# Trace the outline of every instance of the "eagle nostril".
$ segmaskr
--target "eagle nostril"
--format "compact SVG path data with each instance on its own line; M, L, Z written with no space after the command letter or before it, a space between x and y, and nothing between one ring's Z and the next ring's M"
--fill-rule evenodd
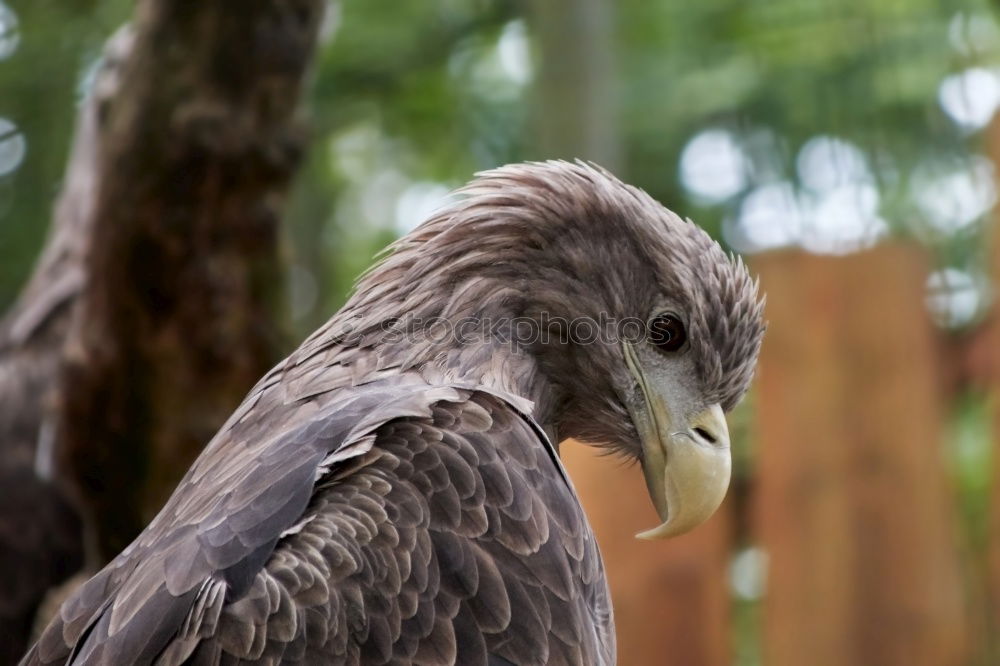
M693 430L699 437L711 444L715 444L717 442L717 438L704 428L700 427L694 427Z

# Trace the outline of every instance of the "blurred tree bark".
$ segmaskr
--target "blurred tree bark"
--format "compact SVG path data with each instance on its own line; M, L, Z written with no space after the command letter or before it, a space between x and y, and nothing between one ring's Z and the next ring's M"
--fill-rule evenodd
M684 537L663 544L636 541L633 534L658 523L638 467L609 466L595 449L568 443L562 447L563 457L597 536L608 573L616 616L619 661L630 666L660 666L666 660L688 666L722 666L729 663L729 600L725 575L730 548L728 505L707 525ZM615 71L614 4L611 0L556 0L531 3L531 20L540 53L539 68L535 84L535 117L538 151L532 158L589 159L615 171L621 171L621 140L616 117Z
M143 0L137 4L133 27L110 42L108 60L79 119L73 152L47 244L28 285L0 325L0 478L5 490L0 503L0 620L19 623L0 626L0 664L23 650L25 608L33 614L38 592L68 573L79 560L79 520L64 499L69 495L84 517L88 564L97 567L128 544L160 506L186 468L250 387L281 354L283 341L279 216L291 178L300 160L305 137L296 112L325 3L321 0L252 0L238 10L218 0L196 3ZM31 603L17 604L27 586Z
M946 397L941 379L941 346L925 307L926 265L920 253L905 246L883 246L875 250L838 259L795 252L764 255L753 261L768 297L769 328L762 353L758 387L758 532L769 558L763 654L768 666L845 666L857 664L949 666L963 663L966 642L962 588L955 544L952 498L942 463L941 439Z
M613 21L615 4L612 0L535 0L531 5L531 15L540 53L538 73L534 89L535 101L535 123L538 140L537 154L528 155L533 159L581 159L592 160L617 173L621 165L621 139L616 120L615 100L619 98L615 89L615 46Z
M230 4L217 1L192 4L147 0L136 7L133 50L123 67L120 92L107 105L102 132L91 245L84 267L88 277L76 305L64 355L59 436L61 461L76 485L95 530L93 548L99 562L122 550L157 510L186 468L238 401L278 355L281 343L275 312L283 301L278 241L280 207L303 148L303 134L295 118L300 89L312 53L323 6L322 0L254 0L234 12Z

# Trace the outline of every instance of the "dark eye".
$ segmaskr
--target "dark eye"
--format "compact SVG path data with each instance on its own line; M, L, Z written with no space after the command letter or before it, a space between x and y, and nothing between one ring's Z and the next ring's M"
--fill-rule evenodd
M672 313L661 313L651 319L648 326L649 330L650 341L661 350L667 352L674 352L680 349L686 342L687 336L684 324L678 316Z

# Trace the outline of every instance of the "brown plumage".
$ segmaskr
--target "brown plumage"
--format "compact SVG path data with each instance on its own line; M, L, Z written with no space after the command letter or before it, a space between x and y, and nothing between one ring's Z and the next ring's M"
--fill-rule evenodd
M552 320L646 318L665 304L685 315L689 338L684 382L706 402L732 407L748 387L762 333L760 305L748 274L699 229L595 166L553 162L508 166L482 175L459 193L460 199L398 242L386 258L361 279L349 304L257 385L187 473L164 509L136 541L70 599L23 662L27 664L238 664L614 664L612 612L596 543L551 442L572 436L642 458L629 406L640 388L626 367L620 340L582 341L574 331L553 330ZM441 332L465 320L491 324L459 339ZM553 335L524 336L521 327L533 325Z

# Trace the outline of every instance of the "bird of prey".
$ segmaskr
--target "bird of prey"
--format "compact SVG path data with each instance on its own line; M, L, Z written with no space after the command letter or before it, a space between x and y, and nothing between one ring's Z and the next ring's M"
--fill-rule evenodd
M695 226L593 164L547 162L506 166L480 175L457 193L455 200L401 240L360 281L345 307L259 382L189 470L159 515L135 541L69 599L25 658L24 664L392 664L481 666L615 663L613 616L598 547L555 448L560 440L574 438L639 461L662 523L639 536L658 539L688 530L707 518L723 500L730 474L729 437L724 414L739 401L751 379L763 331L761 302L746 269Z

